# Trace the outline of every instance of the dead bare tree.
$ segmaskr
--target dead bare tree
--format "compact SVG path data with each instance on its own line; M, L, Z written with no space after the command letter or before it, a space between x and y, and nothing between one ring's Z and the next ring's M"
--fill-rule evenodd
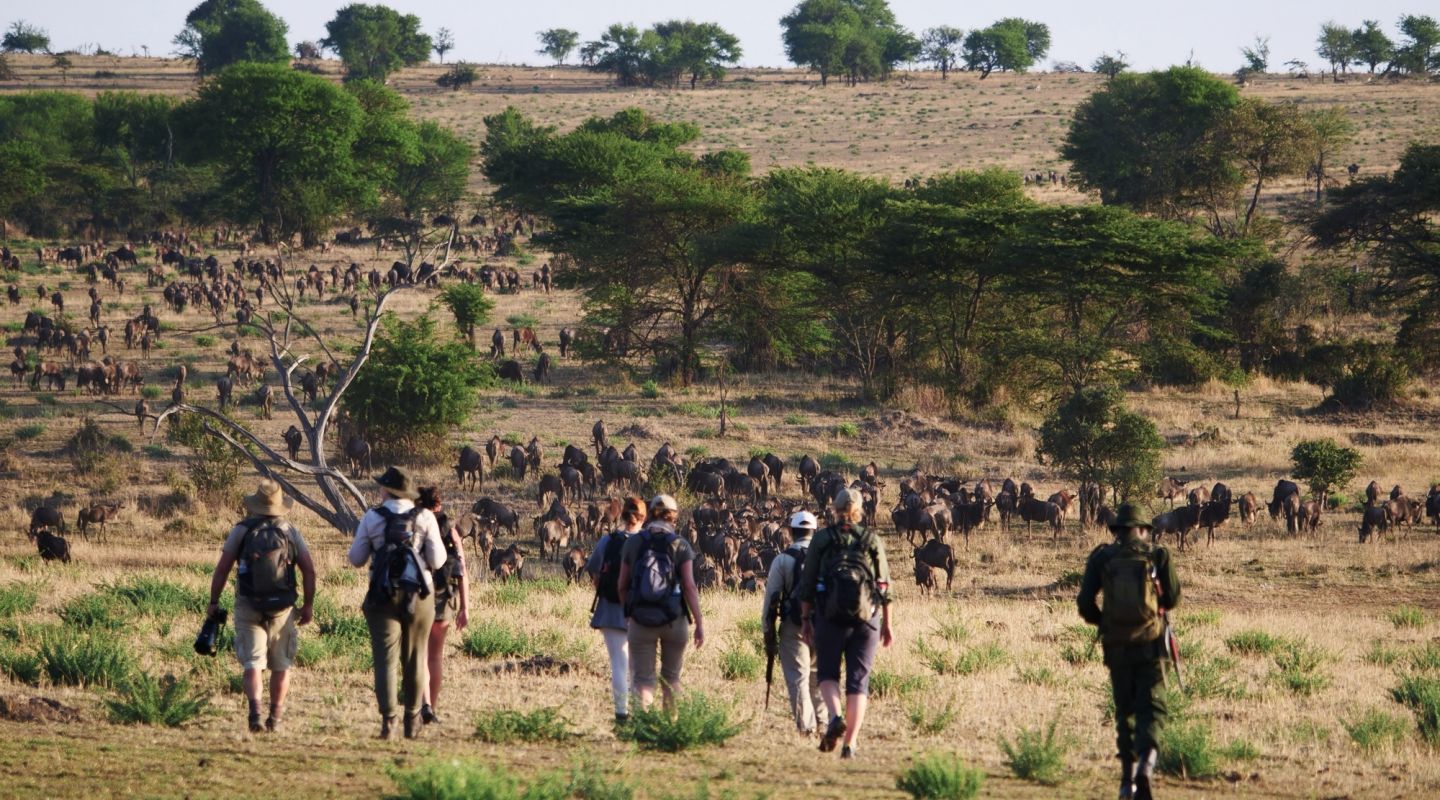
M240 422L216 410L188 403L172 404L156 416L152 440L170 414L189 413L202 417L205 433L220 438L245 457L261 475L275 480L291 498L343 533L353 532L368 503L364 495L341 470L328 464L326 437L337 418L341 399L369 357L389 300L398 293L419 288L413 285L397 285L376 290L356 288L355 292L370 291L374 300L365 306L364 334L353 360L346 367L323 403L313 414L306 410L296 393L294 371L312 356L296 352L310 344L334 365L342 363L317 331L298 312L282 256L278 255L281 279L264 283L265 290L276 306L268 311L256 310L245 324L259 330L268 344L270 363L279 376L281 393L294 414L307 443L308 463L291 459L268 444ZM433 249L431 257L443 247L446 252L442 266L450 260L450 238ZM224 325L235 328L238 337L242 323L238 321ZM318 493L300 485L312 480Z

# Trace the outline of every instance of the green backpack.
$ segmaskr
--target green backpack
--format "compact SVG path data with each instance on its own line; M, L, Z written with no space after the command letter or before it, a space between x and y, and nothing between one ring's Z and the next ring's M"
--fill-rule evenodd
M842 625L850 625L868 622L874 607L873 595L875 579L870 558L867 533L847 524L833 530L832 546L825 555L826 559L816 594L821 595L820 611L828 621Z
M1123 545L1117 554L1104 565L1102 573L1102 622L1100 628L1104 644L1121 645L1152 643L1161 636L1164 629L1151 551Z
M274 517L261 517L248 522L249 528L242 541L238 560L237 591L258 611L272 614L293 606L297 600L295 573L295 554L287 524Z

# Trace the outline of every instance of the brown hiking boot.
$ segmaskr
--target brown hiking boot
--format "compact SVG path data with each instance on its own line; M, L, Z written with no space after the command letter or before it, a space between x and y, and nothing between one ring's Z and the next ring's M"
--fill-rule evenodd
M378 739L387 740L391 739L395 720L395 716L387 716L382 718L382 724Z
M831 719L825 733L821 738L819 745L819 750L826 753L833 752L846 731L846 724L844 718L838 716Z

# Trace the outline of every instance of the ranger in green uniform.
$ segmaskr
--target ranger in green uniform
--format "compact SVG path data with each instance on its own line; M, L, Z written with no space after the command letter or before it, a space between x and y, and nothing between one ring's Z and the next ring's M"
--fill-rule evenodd
M1142 536L1152 527L1128 504L1121 506L1111 530L1118 541L1096 548L1088 558L1077 601L1080 615L1091 624L1098 626L1105 662L1110 672L1115 708L1118 756L1122 762L1121 799L1149 800L1151 785L1156 756L1156 738L1168 712L1162 696L1165 624L1163 611L1176 607L1180 599L1180 585L1168 550L1148 543ZM1103 595L1103 605L1096 604L1099 595Z

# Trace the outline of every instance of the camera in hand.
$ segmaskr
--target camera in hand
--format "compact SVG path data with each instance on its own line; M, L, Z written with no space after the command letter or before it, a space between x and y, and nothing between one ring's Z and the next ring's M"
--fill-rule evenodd
M223 609L217 609L214 614L208 615L194 643L194 649L196 653L208 656L215 656L218 651L218 643L221 631L227 619L227 612Z

